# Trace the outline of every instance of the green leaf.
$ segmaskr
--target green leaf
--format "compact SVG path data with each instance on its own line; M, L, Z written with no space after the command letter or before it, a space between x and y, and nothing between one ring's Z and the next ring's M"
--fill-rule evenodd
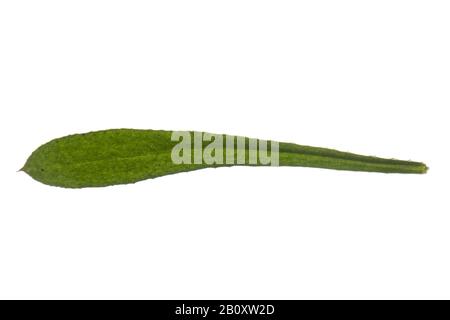
M199 145L191 144L190 155L182 154L192 161L200 154L204 156L205 152L215 157L216 162L186 163L174 163L172 155L175 149L180 144L179 140L172 141L172 131L123 129L107 130L67 136L53 140L41 146L33 152L22 169L36 180L48 185L70 188L97 187L130 183L171 174L213 167L240 165L255 166L272 165L262 161L257 152L257 162L252 162L251 155L255 148L251 141L255 140L241 137L245 143L239 147L236 136L216 135L205 136L199 132L178 132L190 137L193 142L196 136L204 136ZM329 149L298 145L289 143L279 143L279 152L267 153L279 156L279 166L293 166L312 167L342 170L395 173L409 173L418 174L427 172L427 167L423 163L365 156ZM224 141L222 149L211 152L211 143ZM234 148L226 147L225 142L228 138L234 142ZM245 153L245 163L237 163L238 156ZM227 156L234 161L227 163ZM258 140L256 145L260 146L262 140Z

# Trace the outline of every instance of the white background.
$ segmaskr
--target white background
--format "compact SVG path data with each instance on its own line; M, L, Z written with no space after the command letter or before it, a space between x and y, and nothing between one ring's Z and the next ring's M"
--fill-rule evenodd
M86 1L2 1L0 5L0 122L1 137L0 216L0 298L135 298L139 299L204 298L300 299L329 298L450 298L449 116L450 98L450 2L441 1ZM426 162L430 169L428 175L392 175L333 171L307 168L237 168L209 169L150 180L130 185L74 190L51 187L36 182L25 174L16 172L35 148L51 139L73 133L121 127L176 130L194 130L241 135L327 147L373 155Z

